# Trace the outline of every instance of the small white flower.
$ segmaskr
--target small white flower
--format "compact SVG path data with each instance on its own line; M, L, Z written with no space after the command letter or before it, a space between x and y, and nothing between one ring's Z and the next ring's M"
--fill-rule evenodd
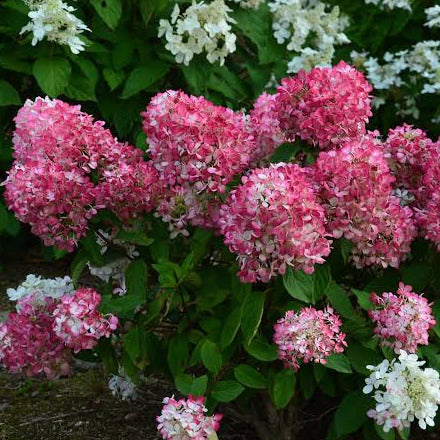
M425 12L427 16L427 20L428 20L425 24L425 26L430 27L440 27L440 5L435 5L435 6L425 9Z
M418 360L417 354L408 354L402 350L398 358L390 363L386 360L376 366L367 366L372 372L365 382L364 393L368 394L375 390L373 397L376 401L376 407L368 411L367 415L376 420L377 425L382 425L385 432L393 428L402 429L409 426L416 418L421 429L426 429L427 425L432 426L440 400L440 378L438 372L430 368L423 369L419 368L426 363Z
M412 0L365 0L366 5L367 4L373 4L384 10L403 9L410 11L412 10L411 6Z
M85 43L78 36L86 30L90 30L82 21L72 14L76 9L59 0L24 0L31 10L28 15L31 20L28 24L21 29L20 34L31 32L33 33L32 45L34 46L45 38L49 41L55 42L62 45L68 45L73 54L77 54L84 49Z
M136 400L138 397L136 386L130 377L126 373L123 367L119 367L118 375L113 375L109 380L108 384L109 388L114 396L119 398L122 400Z
M211 63L218 62L223 65L227 56L236 50L236 38L235 34L231 32L231 24L236 22L227 14L232 11L222 0L215 0L209 4L194 2L182 15L177 4L175 6L169 21L167 20L160 20L159 24L158 37L165 36L167 43L164 47L173 54L177 63L181 63L188 65L195 55L206 51L206 59Z
M258 9L262 3L264 3L265 0L230 0L240 5L240 7L250 9Z

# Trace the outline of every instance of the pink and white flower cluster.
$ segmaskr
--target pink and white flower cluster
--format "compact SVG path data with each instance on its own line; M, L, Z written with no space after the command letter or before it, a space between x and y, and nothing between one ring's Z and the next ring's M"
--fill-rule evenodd
M288 140L293 141L297 136L311 144L322 149L334 148L347 139L354 140L365 133L365 125L372 115L370 95L372 88L361 72L342 61L337 66L329 68L315 68L308 72L302 70L294 77L282 79L277 95L275 107L278 113L279 125Z
M312 362L324 364L327 362L327 358L333 353L341 353L347 345L345 341L345 334L340 331L342 323L338 316L334 313L332 308L328 307L324 310L318 310L309 306L308 308L303 308L298 312L291 310L287 311L284 317L279 320L274 326L274 341L278 347L278 358L284 362L286 368L291 368L296 371L300 368L300 363L301 359L305 363Z
M369 316L376 324L374 332L380 337L381 345L392 347L397 354L402 350L411 353L415 353L419 345L428 345L428 332L436 323L428 300L422 296L413 292L411 286L400 283L396 294L387 291L380 296L374 293L371 294L370 298L376 308L368 311Z
M0 362L11 372L24 374L28 376L44 375L51 379L70 374L73 360L72 347L76 353L83 349L93 348L101 337L109 337L111 333L118 326L118 319L112 315L104 317L96 309L101 299L100 295L92 289L79 289L73 292L68 285L64 294L54 296L52 289L45 293L40 286L45 283L49 286L60 285L59 279L51 280L46 280L38 278L39 282L36 288L28 288L25 295L21 295L17 302L16 311L10 313L6 322L0 325Z
M15 117L16 127L13 139L15 161L4 184L6 188L5 197L9 207L14 211L18 219L30 225L34 233L43 239L45 245L54 245L72 252L79 238L86 234L89 220L102 208L106 207L112 210L123 220L127 220L153 208L157 177L155 169L144 162L141 151L129 145L118 142L104 126L102 121L94 122L91 116L81 111L79 106L72 106L59 100L37 98L34 102L28 100Z
M97 309L101 301L101 295L91 288L82 288L75 291L74 295L63 296L53 313L54 319L53 329L57 337L77 353L82 350L94 348L102 337L109 337L118 325L118 318L113 315L103 316Z
M390 172L382 147L371 133L360 139L346 142L342 148L320 153L313 167L314 178L319 189L319 196L329 222L328 227L329 231L335 238L344 237L354 243L352 258L358 268L372 265L398 267L401 261L405 259L410 250L410 245L417 232L412 210L408 207L402 207L398 198L392 195L392 185L394 179Z
M267 281L278 274L284 274L288 267L302 269L307 273L313 273L315 264L323 264L325 257L329 255L331 241L326 238L325 217L323 208L318 202L312 183L309 179L306 170L294 164L278 163L267 168L255 169L248 175L243 177L241 185L231 191L226 202L220 209L218 224L225 243L231 251L237 254L240 270L238 274L244 282Z
M206 440L213 433L219 429L222 414L215 414L211 416L206 416L207 409L204 405L204 397L196 397L189 395L188 399L175 400L174 396L170 398L166 397L163 401L164 405L160 416L157 416L158 430L163 439L168 440Z

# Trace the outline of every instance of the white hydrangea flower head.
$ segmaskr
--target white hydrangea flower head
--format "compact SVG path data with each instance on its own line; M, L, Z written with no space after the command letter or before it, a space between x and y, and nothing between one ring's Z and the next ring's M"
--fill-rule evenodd
M126 373L123 367L119 367L118 375L112 375L108 382L108 386L113 395L118 398L125 401L131 400L135 400L138 398L138 394L136 386L130 377Z
M440 27L440 4L435 5L435 6L425 9L425 12L427 17L427 21L424 26L431 27Z
M55 42L62 45L68 45L73 54L77 54L85 48L85 42L79 38L80 34L89 29L82 21L72 14L76 9L60 0L23 0L31 8L28 17L32 20L20 30L20 35L29 32L33 33L32 45L34 46L45 38L49 41Z
M37 296L49 297L54 299L58 299L65 294L73 293L74 289L73 283L70 277L66 276L63 278L58 277L53 279L45 279L40 276L29 274L24 282L19 285L16 289L10 288L6 291L10 301L17 301L31 294L37 293Z
M374 398L376 402L376 407L368 411L367 415L375 420L378 425L382 425L385 433L394 428L401 430L408 427L417 418L420 429L426 429L427 425L434 426L434 420L440 401L440 376L436 370L429 368L422 369L421 367L426 361L419 361L416 354L408 354L402 350L398 358L391 361L385 360L376 366L366 366L372 371L370 375L365 381L364 393L368 394L374 391Z
M412 0L365 0L366 5L367 4L373 4L384 10L403 9L410 11L412 11L411 4L412 4Z
M296 73L301 69L310 70L316 66L330 66L333 57L336 45L349 43L344 31L348 25L348 19L340 15L339 7L332 7L318 0L274 0L269 3L269 8L273 15L272 27L274 32L274 36L279 44L287 44L287 50L299 53L288 63L288 73Z
M169 20L160 19L158 37L164 36L167 41L165 48L171 52L175 57L176 62L188 65L194 56L205 51L207 60L211 63L219 62L223 66L226 56L236 51L236 36L231 30L231 24L236 22L227 14L233 10L227 6L223 0L215 0L207 4L203 2L198 3L194 2L182 15L178 4L176 4Z

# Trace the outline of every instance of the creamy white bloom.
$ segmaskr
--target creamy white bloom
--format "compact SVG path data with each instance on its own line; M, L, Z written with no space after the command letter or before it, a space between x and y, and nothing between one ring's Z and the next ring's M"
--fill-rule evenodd
M440 6L439 4L432 7L425 9L425 12L427 16L427 21L424 26L431 27L440 27Z
M366 5L367 4L373 4L384 10L403 9L410 11L412 10L411 6L412 2L412 0L365 0Z
M348 25L348 19L340 16L339 8L336 6L332 8L328 5L317 0L275 0L269 3L269 8L273 15L272 27L274 32L274 36L279 44L287 43L287 50L298 53L288 64L288 73L295 73L302 69L309 70L316 66L327 66L331 64L336 45L348 43L350 41L343 32Z
M136 400L138 396L137 390L136 386L130 377L126 373L123 367L119 367L118 375L112 375L108 382L108 386L114 396L119 398L122 400Z
M370 375L365 381L364 393L368 394L374 391L373 397L376 401L376 407L368 411L367 415L375 420L378 425L382 425L385 433L393 428L402 429L409 426L416 418L421 429L426 429L427 425L434 426L434 420L440 401L440 379L439 374L436 370L429 368L419 368L426 363L418 360L417 354L408 354L402 350L398 358L390 362L386 359L376 366L366 366L372 371Z
M11 288L7 289L6 293L11 301L17 301L22 298L31 294L36 294L46 297L57 299L66 294L72 293L74 290L73 282L69 276L62 278L58 277L53 279L45 279L40 276L37 276L33 274L29 274L24 282L19 285L16 289Z
M31 20L28 24L21 29L20 34L28 32L33 33L32 45L35 45L45 38L49 41L55 42L62 45L68 45L73 54L77 54L85 48L85 42L80 39L78 35L89 29L82 21L72 14L76 9L60 0L24 0L31 10L28 15Z
M227 6L223 0L215 0L208 4L194 2L182 15L178 4L176 4L169 20L160 19L158 37L165 36L167 43L165 48L171 52L175 57L176 62L188 65L194 56L205 51L207 60L211 63L218 61L223 66L226 56L236 51L236 36L231 30L231 24L236 22L227 14L233 10Z

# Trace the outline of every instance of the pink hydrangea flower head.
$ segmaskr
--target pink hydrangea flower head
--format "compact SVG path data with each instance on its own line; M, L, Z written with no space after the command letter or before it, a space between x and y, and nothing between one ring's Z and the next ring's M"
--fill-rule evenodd
M225 204L221 206L218 221L218 226L230 251L236 253L240 269L238 275L245 282L267 281L278 274L284 274L289 266L296 270L301 269L308 273L313 273L315 264L323 264L325 257L329 255L331 241L327 239L324 210L319 203L307 172L296 164L286 164L280 163L267 168L255 169L248 175L242 178L242 183L229 194Z
M112 163L136 161L142 156L142 152L126 144L120 143L112 135L110 131L104 128L104 121L94 121L93 117L82 111L79 105L73 106L60 100L38 98L34 101L28 100L19 111L15 119L16 127L13 138L14 156L17 160L22 161L39 157L52 160L61 166L68 168L77 167L87 172L107 166Z
M6 188L5 199L9 207L19 220L30 225L33 233L41 238L46 246L54 245L70 252L74 250L78 240L86 234L89 220L97 213L94 184L77 168L68 169L54 162L47 160L33 160L29 159L23 162L15 161L4 184Z
M55 318L53 328L56 335L62 341L76 353L84 349L91 349L97 345L99 339L103 337L109 337L118 325L118 318L112 315L103 316L97 309L101 301L101 296L94 289L88 288L82 288L75 291L74 295L66 295L62 297L60 302L52 313Z
M255 150L255 142L248 129L245 115L214 104L202 97L189 96L180 91L171 90L154 96L143 115L143 129L147 136L149 156L153 161L161 179L171 186L191 183L197 191L224 192L227 184L238 174L245 170L249 163L251 151Z
M405 124L389 130L388 136L384 144L384 148L389 160L390 167L396 179L395 186L397 188L406 190L414 197L420 200L423 196L423 192L420 188L425 171L426 163L430 161L430 157L436 146L423 130L415 128L409 124Z
M440 141L437 141L431 153L429 160L424 162L424 173L421 187L423 192L422 203L420 207L416 211L416 217L421 236L428 240L432 241L440 253Z
M157 416L158 430L163 439L168 440L207 440L210 435L219 429L222 414L215 414L211 416L206 416L207 409L204 405L204 397L196 397L189 395L188 399L175 400L174 397L168 398L167 396L163 401L164 405L160 416Z
M162 188L158 179L158 174L151 161L146 162L141 159L137 163L132 164L122 161L116 162L103 170L101 180L97 188L97 201L98 205L105 206L115 213L121 220L127 221L136 217L145 212L149 212L153 210L157 203L157 198Z
M411 208L400 206L398 198L392 195L392 186L394 182L382 147L371 133L358 140L348 141L339 149L320 153L318 158L311 171L318 188L319 198L326 212L329 232L338 239L343 236L355 244L352 253L353 260L358 268L374 265L398 267L401 261L405 259L410 249L410 245L417 232Z
M303 308L298 312L291 310L286 312L285 316L279 320L274 326L274 341L278 348L278 358L284 362L286 368L291 368L297 371L300 367L300 360L305 363L312 362L325 364L328 357L333 353L341 353L347 345L345 341L345 334L340 332L340 328L342 323L338 316L333 311L331 307L328 307L324 310L318 310L312 307Z
M11 312L6 322L0 326L0 363L11 372L24 374L31 377L43 375L50 379L71 374L71 366L73 359L71 352L56 336L52 330L53 320L52 313L56 305L55 299L48 297L40 297L35 300L31 294L18 300L17 312Z
M276 111L277 95L271 95L263 92L255 102L253 108L249 114L249 122L251 132L256 141L256 145L254 149L251 153L250 163L250 167L253 168L261 164L264 164L275 151L277 147L285 141L278 118L278 112Z
M411 286L405 285L401 282L396 293L386 292L379 296L373 292L370 298L376 308L368 311L369 316L376 324L375 333L381 340L381 345L392 347L397 354L402 350L411 353L415 353L419 345L428 345L428 332L436 323L429 303L427 299L421 295L414 293Z
M332 148L339 145L346 139L355 139L365 133L365 125L372 115L370 98L371 86L366 80L363 74L342 61L337 65L330 68L317 67L308 72L303 70L299 71L297 76L283 79L277 93L276 106L280 126L288 140L292 141L298 136L302 139L322 149Z

